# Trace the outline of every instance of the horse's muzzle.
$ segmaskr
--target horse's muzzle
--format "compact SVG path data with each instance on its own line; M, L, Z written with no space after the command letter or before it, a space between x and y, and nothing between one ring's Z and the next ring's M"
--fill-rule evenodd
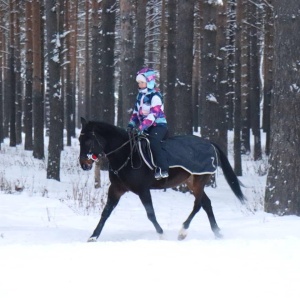
M93 161L92 160L84 159L80 158L79 161L81 166L83 170L87 171L91 170L93 165Z

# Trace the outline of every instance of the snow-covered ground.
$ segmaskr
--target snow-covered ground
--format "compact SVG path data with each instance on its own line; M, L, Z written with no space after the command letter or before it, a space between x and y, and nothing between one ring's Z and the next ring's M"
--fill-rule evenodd
M300 272L300 219L294 216L279 217L264 213L262 207L263 194L266 177L257 175L264 172L264 163L253 163L249 157L243 158L244 175L241 179L246 186L243 190L249 200L248 208L242 207L231 191L220 171L217 177L217 188L206 188L207 193L211 199L217 222L224 236L220 241L215 239L203 210L193 220L186 240L177 242L177 235L182 223L191 211L193 203L192 195L171 190L151 192L158 221L165 231L165 239L160 241L137 196L131 193L126 194L108 220L97 243L85 243L99 220L108 185L108 172L102 172L102 189L93 190L93 172L82 172L77 162L78 148L74 139L74 147L65 149L62 155L61 182L46 179L45 163L33 159L31 153L23 151L22 147L10 148L6 143L1 145L0 158L0 300L21 299L41 300L78 299L137 299L141 300L152 299L252 299L300 299L298 283Z

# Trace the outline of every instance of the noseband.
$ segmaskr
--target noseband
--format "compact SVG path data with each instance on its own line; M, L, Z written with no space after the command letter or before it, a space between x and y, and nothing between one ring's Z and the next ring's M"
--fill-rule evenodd
M95 161L93 162L98 162L99 160L98 156L101 154L99 152L99 155L94 154L92 151L92 150L94 147L94 138L93 140L92 146L89 150L89 151L87 155L87 159L90 160ZM103 153L104 153L102 144L100 142L97 138L94 132L92 132L92 134L101 148ZM81 136L85 135L85 133L80 133ZM81 158L85 159L85 157L83 157Z
M94 155L96 154L89 153L87 154L88 160L93 160L94 162L98 162L99 160L98 156Z

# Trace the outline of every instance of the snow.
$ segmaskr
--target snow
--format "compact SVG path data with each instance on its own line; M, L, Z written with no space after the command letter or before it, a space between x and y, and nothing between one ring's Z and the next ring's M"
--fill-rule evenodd
M206 101L217 103L218 103L217 99L216 98L213 94L210 94L206 96Z
M209 24L205 26L204 29L207 30L212 31L216 31L217 29L216 25L214 24Z
M125 194L107 222L97 243L85 243L98 223L108 185L108 172L101 172L102 189L93 190L93 171L83 172L77 162L78 152L77 140L73 140L73 147L66 147L62 154L61 182L46 179L45 163L32 158L31 152L22 150L22 145L15 148L8 147L8 141L1 145L0 158L0 296L2 300L29 299L33 300L76 299L195 299L290 299L299 299L298 283L300 272L300 219L295 216L278 217L263 212L262 201L266 175L258 176L258 171L264 168L247 157L243 157L244 176L240 179L247 188L242 188L248 199L248 207L242 206L230 190L220 170L217 176L217 188L206 187L206 191L212 202L216 218L224 239L215 239L205 214L201 209L192 222L185 241L178 241L177 236L183 222L191 211L193 203L193 195L172 190L151 192L158 221L165 231L163 241L159 239L137 196L131 193Z
M297 84L293 83L295 84L290 85L290 91L293 92L298 92L296 93L300 92L300 88Z
M218 5L222 6L223 4L223 0L208 0L208 4L217 5Z

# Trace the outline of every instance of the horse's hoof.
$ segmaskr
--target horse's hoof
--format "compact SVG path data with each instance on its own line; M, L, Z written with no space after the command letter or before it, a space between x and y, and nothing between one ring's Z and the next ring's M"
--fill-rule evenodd
M86 241L89 242L96 242L97 240L97 238L95 237L91 237Z
M215 234L215 238L218 239L222 239L223 237L223 235L221 233L217 232L213 233Z
M178 240L180 241L185 239L186 237L186 235L178 235Z
M187 230L183 228L182 228L179 233L178 238L178 240L184 240L186 238L187 234Z
M165 240L164 234L158 234L159 240Z

